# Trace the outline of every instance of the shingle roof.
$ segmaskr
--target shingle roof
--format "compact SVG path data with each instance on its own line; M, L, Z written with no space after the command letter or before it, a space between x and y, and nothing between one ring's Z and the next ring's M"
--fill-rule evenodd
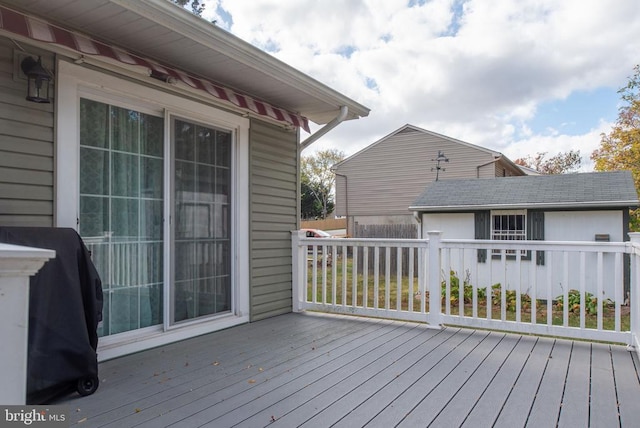
M442 180L428 184L422 193L408 209L415 211L460 211L474 209L499 209L543 207L554 208L621 207L634 207L639 205L638 197L631 173L627 171L585 173L512 177L489 179Z

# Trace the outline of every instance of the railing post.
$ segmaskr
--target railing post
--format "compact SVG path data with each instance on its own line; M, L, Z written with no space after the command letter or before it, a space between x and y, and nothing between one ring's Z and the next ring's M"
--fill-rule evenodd
M442 322L441 282L440 278L441 258L441 241L442 231L428 231L427 233L429 242L428 247L427 283L427 288L429 292L429 306L428 323L434 326L440 326Z
M291 231L292 237L292 312L298 312L302 311L302 307L301 303L304 295L304 287L306 287L305 276L307 250L306 246L300 246L300 240L306 237L305 231L295 230Z
M640 232L633 232L628 234L630 238L631 249L630 254L630 288L629 292L630 320L630 325L632 340L631 344L640 358L640 255L636 254L636 250L640 251Z
M31 248L0 243L0 335L2 342L0 349L0 403L7 405L26 405L27 383L28 328L29 312L29 277L37 272L47 260L55 257L55 251Z

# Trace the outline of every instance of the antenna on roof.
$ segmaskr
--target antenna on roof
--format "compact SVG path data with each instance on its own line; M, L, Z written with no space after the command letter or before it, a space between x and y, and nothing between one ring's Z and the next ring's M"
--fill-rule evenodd
M431 171L437 170L436 171L436 177L435 181L438 181L439 177L439 174L440 170L445 171L447 170L441 166L440 163L443 162L448 163L449 159L445 156L443 151L439 150L436 158L430 160L436 162L436 167L431 169Z

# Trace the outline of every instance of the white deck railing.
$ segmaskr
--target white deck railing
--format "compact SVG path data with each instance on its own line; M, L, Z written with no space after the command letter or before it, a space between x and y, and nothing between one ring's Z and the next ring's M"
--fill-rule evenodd
M637 332L640 325L640 244L638 234L631 234L631 242L606 243L580 242L455 240L441 239L440 232L430 232L427 240L307 238L301 232L294 232L292 241L294 253L294 280L293 301L294 311L309 310L420 321L436 326L445 324L595 340L611 341L637 345Z

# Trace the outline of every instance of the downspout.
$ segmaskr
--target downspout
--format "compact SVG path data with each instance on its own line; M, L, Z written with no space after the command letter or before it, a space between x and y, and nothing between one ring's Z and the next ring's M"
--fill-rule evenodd
M348 186L348 179L347 175L339 174L332 168L332 170L336 176L339 176L344 178L345 182L345 198L344 196L345 204L345 211L347 220L346 235L349 237L353 236L350 233L351 231L349 219L350 219L349 214L349 209ZM336 199L336 205L337 203L337 197ZM337 190L336 188L336 192L337 194ZM336 187L337 189L337 184Z
M344 121L347 116L348 112L348 106L341 106L339 114L332 120L312 135L307 138L307 139L300 143L300 151L302 151L310 145L317 141L321 137L330 131Z
M476 167L477 173L476 172L477 177L475 178L480 178L480 174L479 173L481 168L485 166L489 165L493 163L496 163L503 158L501 154L500 156L496 157L491 161L481 165L479 165ZM494 171L494 175L495 177L495 173Z

